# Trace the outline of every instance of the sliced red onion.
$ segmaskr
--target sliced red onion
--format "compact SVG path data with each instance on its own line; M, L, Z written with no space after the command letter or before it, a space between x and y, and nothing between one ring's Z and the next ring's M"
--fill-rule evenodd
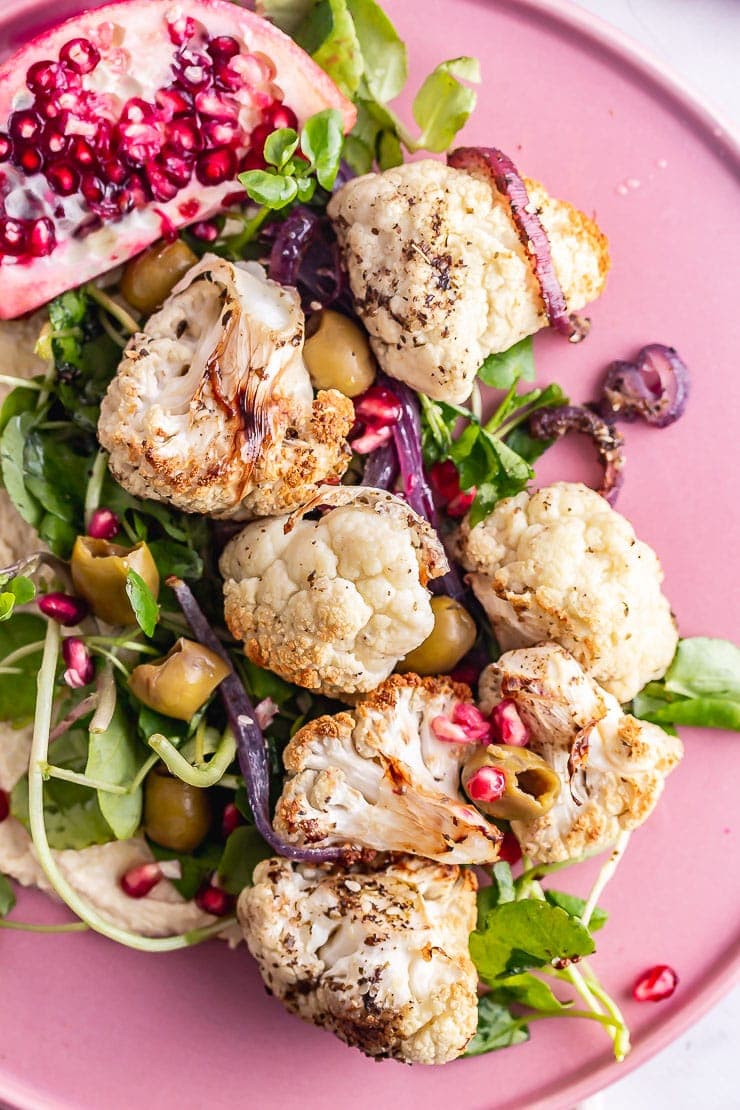
M339 847L325 849L295 846L283 840L272 827L269 803L269 776L267 746L262 731L257 723L256 712L242 684L233 670L219 685L218 690L236 741L239 764L245 781L250 806L258 831L265 841L279 854L289 859L323 862L341 860L345 862L353 850ZM175 577L169 577L165 583L172 589L197 641L215 652L231 666L231 661L186 583Z
M642 348L634 362L616 361L609 366L604 380L602 397L597 406L599 413L608 420L634 421L639 417L655 427L665 427L676 421L684 413L690 390L690 375L687 367L674 348L655 342Z
M377 489L390 490L394 488L399 472L399 465L394 443L388 443L376 449L367 457L363 473L362 484Z
M336 303L345 291L346 281L339 250L330 222L307 207L297 206L279 227L271 249L269 263L269 276L281 284L298 287L306 306L318 301L323 307Z
M598 491L611 505L615 502L623 481L624 457L623 453L624 439L614 426L589 409L581 406L564 405L557 407L538 410L529 420L529 431L537 439L556 439L571 431L587 435L593 440L604 469L604 477Z
M511 159L497 148L474 147L460 147L448 154L447 161L451 167L486 177L495 188L509 199L512 216L521 242L530 259L539 286L549 323L572 342L579 342L587 335L591 322L572 314L568 315L566 300L554 269L548 237L528 193L523 180Z

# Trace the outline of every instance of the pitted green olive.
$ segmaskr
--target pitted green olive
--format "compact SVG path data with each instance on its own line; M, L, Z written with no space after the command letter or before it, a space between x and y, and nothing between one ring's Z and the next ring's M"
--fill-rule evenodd
M75 542L71 558L71 573L76 592L86 600L97 617L110 624L120 625L135 624L135 616L126 592L126 582L129 569L137 572L145 582L154 597L158 596L160 580L155 562L147 544L142 542L130 549L107 541L79 535Z
M121 293L134 309L148 315L161 306L179 280L197 261L197 257L182 239L176 239L172 242L158 241L126 264L120 284Z
M143 703L161 714L182 720L189 721L222 681L230 672L230 667L219 655L200 644L181 637L164 658L138 665L132 672L128 682L130 689Z
M212 818L211 805L207 790L192 786L169 774L164 767L157 766L146 777L144 792L144 826L147 836L161 846L178 852L189 853L199 846L208 834Z
M400 661L396 669L400 673L412 672L422 676L448 674L460 661L474 645L477 635L475 622L466 609L458 602L447 596L436 596L431 599L431 606L434 617L434 625L431 633L423 642Z
M315 389L336 389L349 397L355 397L366 391L374 381L376 374L376 365L366 336L358 325L343 315L331 310L324 310L311 319L303 353L306 366Z
M477 748L467 761L462 772L462 786L479 809L490 817L509 820L532 820L546 814L557 800L561 786L559 777L544 759L526 747L495 744ZM505 782L504 793L494 801L475 800L475 789L468 790L469 781L483 768L494 768L503 774Z

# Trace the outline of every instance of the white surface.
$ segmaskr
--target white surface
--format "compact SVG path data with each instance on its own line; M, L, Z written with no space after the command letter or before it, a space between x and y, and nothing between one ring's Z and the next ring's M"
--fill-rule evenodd
M740 0L579 0L581 6L605 19L641 43L686 80L686 88L695 90L740 131L740 81L738 77L738 58L740 54ZM581 1106L580 1110L740 1110L740 1053L737 1048L740 1025L740 987L736 989L682 1037L649 1062Z

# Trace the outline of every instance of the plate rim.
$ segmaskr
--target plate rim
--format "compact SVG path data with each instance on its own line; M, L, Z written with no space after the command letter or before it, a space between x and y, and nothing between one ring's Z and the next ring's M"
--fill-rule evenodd
M582 7L573 0L484 0L484 6L548 21L554 28L574 34L586 43L595 44L602 52L627 65L642 81L646 80L672 102L672 107L690 119L697 132L718 156L740 177L740 127L726 117L723 111L652 50L601 16ZM697 1022L740 982L740 938L728 962L720 963L680 1007L668 1018L655 1024L633 1047L625 1061L618 1065L610 1058L597 1063L578 1079L550 1085L549 1090L527 1106L527 1110L563 1110L619 1081L655 1056ZM50 1098L42 1091L32 1090L27 1081L17 1079L4 1067L0 1067L0 1110L67 1110L68 1102ZM8 18L14 19L38 9L40 0L18 0ZM5 22L5 13L0 13L0 32ZM512 1110L516 1103L507 1103L508 1110Z

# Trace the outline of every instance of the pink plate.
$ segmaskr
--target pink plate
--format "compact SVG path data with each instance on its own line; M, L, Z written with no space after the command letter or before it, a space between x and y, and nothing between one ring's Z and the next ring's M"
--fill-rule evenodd
M568 1106L645 1060L701 1014L728 987L739 962L740 885L732 881L737 850L740 749L736 736L686 731L687 755L648 826L636 834L620 871L602 899L612 917L600 937L597 971L624 1007L633 1031L634 1052L621 1067L610 1061L604 1036L588 1022L538 1022L527 1046L433 1070L369 1062L331 1037L290 1017L265 994L250 958L219 945L163 956L137 954L89 934L45 937L3 933L0 1099L21 1108L189 1110L273 1106L286 1110L423 1106L483 1110ZM740 470L737 279L740 268L739 154L721 127L672 80L604 25L568 4L530 0L388 0L388 6L412 52L414 86L438 60L468 53L479 55L485 72L479 108L465 135L467 141L498 145L553 192L594 213L610 238L614 266L606 293L593 311L593 332L577 349L549 334L537 340L540 377L559 380L577 400L588 400L605 365L653 340L675 344L694 372L694 391L685 419L666 431L628 427L628 475L620 506L664 560L667 587L685 635L706 633L737 639L740 620L737 553L740 548L740 503L729 482ZM4 44L84 5L77 0L4 0ZM632 1003L628 992L637 973L660 961L676 967L681 981L674 998L658 1005ZM590 464L577 451L558 447L541 467L541 478L588 476ZM27 895L17 916L32 920L60 916L40 895ZM584 892L595 869L592 865L563 880Z

